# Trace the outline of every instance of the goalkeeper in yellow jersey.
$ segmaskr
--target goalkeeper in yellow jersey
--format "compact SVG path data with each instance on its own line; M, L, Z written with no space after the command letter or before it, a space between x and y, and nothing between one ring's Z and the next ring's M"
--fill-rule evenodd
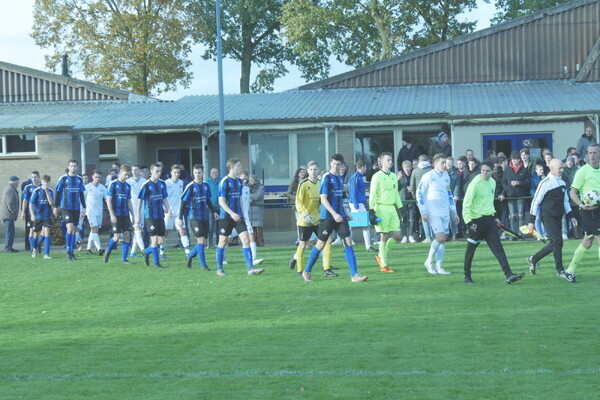
M315 161L311 161L307 163L307 169L308 177L301 181L298 187L295 201L296 209L298 214L297 223L299 229L300 239L297 249L290 263L290 269L297 268L297 277L302 277L302 272L305 268L303 255L307 244L313 234L317 235L320 221L320 180L318 179L319 167ZM339 275L331 270L331 265L331 237L324 246L323 259L324 276L329 277L336 277Z
M381 272L391 273L395 272L387 266L387 254L389 250L389 245L394 242L390 240L390 233L395 241L399 243L401 241L400 224L398 213L403 206L399 195L397 175L391 171L393 164L392 153L384 152L379 155L380 171L373 175L371 182L369 202L370 206L381 220L375 227L376 231L380 233L379 252L375 258L380 268Z

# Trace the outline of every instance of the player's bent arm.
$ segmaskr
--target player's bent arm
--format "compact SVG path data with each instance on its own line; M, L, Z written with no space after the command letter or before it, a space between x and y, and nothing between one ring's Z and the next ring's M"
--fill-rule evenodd
M570 198L575 204L581 207L582 203L583 204L579 198L579 192L577 189L571 188L570 193L569 191Z
M237 214L231 210L231 209L228 205L225 197L221 196L218 197L219 201L219 204L222 209L233 218L235 219L234 215L239 217L238 214Z
M337 222L341 222L342 218L340 214L335 211L329 202L327 198L327 194L322 194L320 195L321 201L321 203L334 218Z

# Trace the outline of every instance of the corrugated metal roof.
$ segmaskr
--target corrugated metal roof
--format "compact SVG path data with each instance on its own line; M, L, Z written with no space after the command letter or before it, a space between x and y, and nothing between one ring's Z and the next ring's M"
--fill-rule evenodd
M556 81L541 81L480 83L438 85L418 85L397 87L341 89L306 91L294 91L266 94L242 94L225 96L225 117L227 123L332 122L348 120L399 119L437 116L451 118L496 117L522 115L582 114L600 112L600 83L579 83ZM81 131L133 129L170 129L198 127L207 124L216 124L218 120L218 95L185 97L178 101L169 103L115 103L111 104L87 103L70 103L0 106L0 129L7 128L68 126Z

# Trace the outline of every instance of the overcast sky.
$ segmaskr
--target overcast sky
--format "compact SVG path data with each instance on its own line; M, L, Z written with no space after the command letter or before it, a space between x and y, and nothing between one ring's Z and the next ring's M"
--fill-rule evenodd
M26 0L10 1L2 0L0 6L0 60L6 62L35 69L46 70L44 63L44 51L36 45L30 35L33 23L32 14L34 0ZM191 56L194 78L190 88L186 89L182 88L175 92L167 92L159 97L163 99L175 100L187 95L217 94L218 90L217 85L217 63L212 61L203 61L200 56L202 52L201 47L197 46ZM240 68L239 63L225 58L224 63L224 93L239 93L239 84ZM494 1L487 5L483 0L478 0L479 8L473 13L464 16L465 19L478 21L478 30L488 27L494 12ZM275 81L275 91L282 91L295 88L305 83L296 69L290 66L290 72L287 76ZM348 71L350 67L338 63L333 66L330 76ZM81 71L73 70L73 76L80 79L85 79ZM253 65L253 72L257 72L257 67Z

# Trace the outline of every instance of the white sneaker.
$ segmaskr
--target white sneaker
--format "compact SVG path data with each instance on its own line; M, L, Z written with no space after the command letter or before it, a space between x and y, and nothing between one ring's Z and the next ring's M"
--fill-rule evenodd
M306 271L303 271L302 273L302 277L303 277L305 282L312 282L311 273Z
M44 257L42 258L47 259L52 259L52 257L48 255L44 255Z
M427 238L421 243L430 243L433 241L429 238Z
M436 269L436 273L438 274L447 275L452 273L447 271L446 271L441 267L437 267Z
M427 272L433 275L437 274L436 273L435 269L433 268L430 260L426 260L424 263L425 266L427 270Z
M408 238L409 242L411 243L415 243L416 241L412 235L411 234Z
M228 265L228 264L227 260L223 260L223 265Z
M354 282L364 282L368 280L368 276L361 276L361 275L357 273L351 277L351 281Z
M257 259L253 260L253 266L261 265L264 261L264 259Z
M407 243L408 241L407 237L405 236L403 236L401 242L402 243Z
M37 256L37 249L35 248L33 249L32 249L31 253L31 257L34 258Z
M563 240L568 240L568 236L565 234L563 234L562 237Z

